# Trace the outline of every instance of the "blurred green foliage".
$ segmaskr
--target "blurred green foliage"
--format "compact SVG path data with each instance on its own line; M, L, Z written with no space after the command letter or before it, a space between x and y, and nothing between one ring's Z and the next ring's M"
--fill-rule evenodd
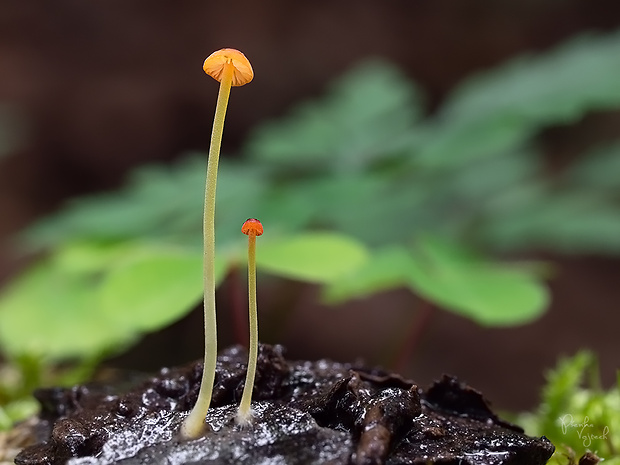
M536 318L547 303L547 294L540 285L533 270L526 266L510 265L491 262L474 254L466 248L429 237L420 237L413 247L394 246L377 250L372 259L357 271L327 287L326 296L328 301L337 302L368 295L387 288L406 287L442 308L450 309L483 325L494 326L516 325Z
M548 464L567 465L574 462L586 452L593 452L607 464L616 465L620 464L620 372L618 372L616 385L608 390L602 389L596 358L591 352L583 351L573 357L561 360L557 367L549 373L543 393L541 404L536 412L519 415L517 422L531 435L544 435L551 440L556 447L556 451Z
M531 321L543 313L549 300L540 267L530 263L508 262L493 258L533 248L566 252L620 252L619 182L613 170L618 167L620 141L610 141L583 155L565 171L549 175L535 137L547 127L574 123L589 112L620 108L620 33L603 36L581 37L540 56L524 57L470 79L458 86L435 113L427 117L423 91L391 64L378 60L365 62L334 81L321 99L297 105L287 117L257 126L235 159L225 157L220 163L216 225L219 281L230 269L245 265L245 243L238 230L247 217L259 217L267 229L258 246L258 270L290 278L323 284L327 301L336 302L404 286L440 307L486 325L515 325ZM68 359L95 360L104 355L125 350L137 338L179 319L201 300L201 226L206 154L193 154L170 166L146 166L133 173L125 187L115 192L76 199L59 212L31 227L24 236L29 251L46 251L46 256L9 284L0 299L0 346L10 361L25 356L47 363Z

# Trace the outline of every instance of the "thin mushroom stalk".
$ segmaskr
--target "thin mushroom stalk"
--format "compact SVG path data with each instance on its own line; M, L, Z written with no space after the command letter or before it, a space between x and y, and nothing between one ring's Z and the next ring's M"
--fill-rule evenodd
M215 378L217 355L217 332L215 298L215 200L218 166L224 123L231 87L244 85L253 79L253 70L248 60L240 51L233 49L222 49L210 55L203 64L203 71L221 83L220 84L213 125L207 167L205 193L203 226L204 244L204 267L203 271L204 281L204 313L205 353L202 380L197 401L189 416L185 419L181 427L181 435L189 439L199 437L206 428L205 418L210 405Z
M248 236L248 278L249 312L249 327L250 331L249 346L248 364L245 383L241 401L238 410L236 418L237 423L241 425L247 425L251 423L253 416L251 406L251 401L255 378L258 354L258 324L256 290L256 237L263 234L263 227L260 221L256 219L249 219L242 225L242 232Z

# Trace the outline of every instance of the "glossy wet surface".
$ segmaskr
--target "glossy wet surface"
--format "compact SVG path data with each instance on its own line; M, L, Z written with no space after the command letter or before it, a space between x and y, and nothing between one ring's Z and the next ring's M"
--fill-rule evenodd
M383 371L323 360L314 362L285 360L282 347L261 346L253 402L255 419L252 425L242 428L233 422L245 379L246 352L237 348L228 349L219 356L214 395L206 421L210 427L203 437L189 441L179 439L178 429L197 397L202 368L201 362L176 369L163 369L160 374L122 395L80 386L69 389L48 389L37 392L42 408L37 430L42 442L24 450L16 459L17 465L70 464L168 464L300 464L424 464L429 462L447 464L545 464L554 448L547 440L525 436L520 428L499 419L490 409L480 393L446 376L424 391L411 381Z

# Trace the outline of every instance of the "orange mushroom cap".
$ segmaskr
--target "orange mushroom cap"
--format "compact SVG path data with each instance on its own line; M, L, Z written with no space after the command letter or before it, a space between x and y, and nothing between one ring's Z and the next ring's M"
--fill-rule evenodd
M263 234L263 228L262 223L257 219L251 218L246 220L242 226L241 230L244 234L248 235L253 234L259 236Z
M254 75L252 67L249 61L242 52L231 48L224 48L213 53L206 59L203 65L204 72L219 82L221 82L223 69L227 63L231 63L234 68L234 72L232 80L232 86L242 86L252 81Z

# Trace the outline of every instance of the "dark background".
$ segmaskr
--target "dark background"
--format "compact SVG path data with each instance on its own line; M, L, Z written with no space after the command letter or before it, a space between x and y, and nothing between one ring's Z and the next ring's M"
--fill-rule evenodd
M207 148L217 88L202 72L201 63L210 52L223 47L239 48L250 58L257 77L251 85L235 90L228 110L223 151L232 153L255 124L285 114L294 102L320 95L328 82L365 57L381 56L392 60L425 89L431 112L456 83L472 73L492 67L515 55L546 50L574 35L587 31L611 31L620 27L620 3L616 0L507 0L317 1L308 2L240 0L233 2L142 0L0 0L0 103L9 104L23 120L26 135L20 147L0 161L0 282L6 281L22 264L9 239L33 220L60 207L66 198L119 186L130 169L146 162L172 160L186 150ZM435 312L426 332L402 371L424 385L445 372L453 373L480 389L500 408L519 409L535 406L545 369L552 367L560 354L573 354L580 346L596 349L605 381L610 383L618 366L619 342L620 260L612 257L566 257L540 255L557 263L551 286L553 303L548 313L534 324L508 329L485 329L447 312ZM292 357L356 359L391 365L417 314L420 302L403 290L333 309L317 304L317 289L290 283L284 287L265 280L259 298L265 326L270 327L261 340L286 344ZM202 316L198 310L166 331L149 336L129 354L108 362L113 366L147 370L200 357ZM576 126L553 128L541 136L551 163L562 163L576 155L579 144L601 133L620 135L620 115L612 112L589 116ZM270 307L271 293L286 288L295 309L285 321ZM235 341L225 312L220 329L222 346ZM224 309L230 304L227 282L218 296Z

